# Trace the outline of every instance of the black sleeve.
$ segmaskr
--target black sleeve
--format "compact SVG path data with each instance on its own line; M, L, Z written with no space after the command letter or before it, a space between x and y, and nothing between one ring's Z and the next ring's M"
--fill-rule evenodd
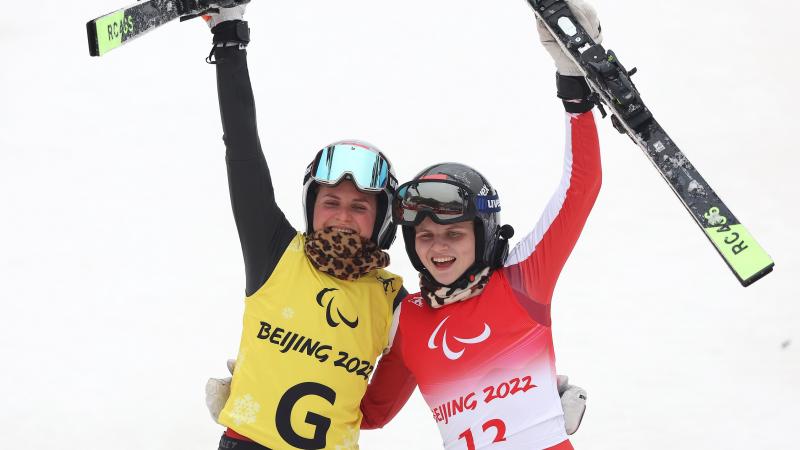
M246 295L252 295L266 282L286 249L296 234L296 230L290 224L276 203L269 169L260 145L257 131L255 106L244 46L224 44L215 48L218 96L225 144L230 197L243 253L246 273ZM214 28L216 42L226 31L226 22Z

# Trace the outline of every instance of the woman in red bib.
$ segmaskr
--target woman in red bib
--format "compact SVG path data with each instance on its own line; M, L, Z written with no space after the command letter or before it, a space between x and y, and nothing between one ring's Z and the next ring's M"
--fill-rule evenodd
M394 218L401 225L407 253L420 276L420 292L404 298L395 314L395 332L390 352L384 356L362 403L366 426L380 427L396 413L401 403L391 391L410 377L416 381L438 426L446 449L572 449L568 436L578 425L580 414L566 423L559 393L552 337L550 307L555 283L582 230L601 186L600 152L588 85L572 62L565 58L558 47L549 47L558 65L558 96L565 101L567 134L563 173L560 184L533 229L509 252L509 242L514 230L500 221L501 199L494 187L475 169L459 163L441 163L429 167L398 188ZM596 33L595 40L599 42L599 27L594 12L580 1L569 4L579 17L591 19L583 27ZM585 401L578 389L574 402Z

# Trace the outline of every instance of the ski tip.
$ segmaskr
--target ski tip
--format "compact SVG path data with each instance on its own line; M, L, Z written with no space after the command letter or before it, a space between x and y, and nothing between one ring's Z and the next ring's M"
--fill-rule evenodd
M743 287L747 287L751 285L765 276L772 272L774 268L774 263L773 263L746 279L739 279Z
M89 51L91 56L101 56L122 45L133 29L134 26L132 17L126 17L124 9L110 13L106 15L87 22L87 34L89 46Z

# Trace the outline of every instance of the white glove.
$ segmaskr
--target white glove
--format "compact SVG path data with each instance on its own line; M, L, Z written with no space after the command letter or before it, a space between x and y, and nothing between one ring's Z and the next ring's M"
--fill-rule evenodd
M542 44L554 60L559 74L567 76L584 76L575 64L564 52L541 20L537 17L537 28ZM580 24L597 44L602 43L602 35L599 20L595 9L583 0L564 0L577 19Z
M237 20L243 20L243 16L246 8L246 4L227 7L222 7L214 6L219 12L210 12L207 14L202 16L210 28L212 29L222 22Z
M568 384L568 376L562 375L557 375L557 384L565 420L565 428L568 435L572 435L578 430L586 408L587 392L582 388Z
M206 396L206 404L210 414L215 421L219 424L219 416L227 401L230 395L230 386L232 377L222 378L223 379L210 378L207 382L205 390ZM233 374L235 367L236 360L230 358L227 362L227 366L230 373Z

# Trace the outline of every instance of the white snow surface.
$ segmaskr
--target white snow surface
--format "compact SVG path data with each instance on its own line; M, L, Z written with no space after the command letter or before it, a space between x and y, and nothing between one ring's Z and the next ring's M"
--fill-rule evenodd
M211 35L200 21L171 24L101 58L88 57L84 22L124 4L95 0L69 2L42 0L25 3L25 14L0 14L0 303L0 447L33 449L215 449L222 429L208 417L202 396L206 378L226 375L225 360L237 354L244 284L242 256L230 209L213 66L205 64ZM798 215L797 55L794 43L798 2L778 0L761 9L746 1L596 0L607 44L627 66L640 68L635 80L651 110L722 198L777 262L774 274L743 289L640 150L597 114L604 162L604 186L581 239L564 270L554 296L553 319L558 370L589 391L588 409L582 427L572 440L577 449L795 449L800 399L800 331ZM552 61L540 47L529 7L523 0L292 1L252 1L247 16L253 29L249 55L263 147L271 167L278 201L294 225L302 228L300 194L303 169L318 147L341 138L371 141L391 155L402 180L435 161L456 160L479 167L501 192L505 219L522 236L533 226L560 178L563 147L563 108L555 96ZM361 433L364 450L442 448L430 411L417 394L385 429ZM400 245L394 245L392 269L414 283L415 275Z

